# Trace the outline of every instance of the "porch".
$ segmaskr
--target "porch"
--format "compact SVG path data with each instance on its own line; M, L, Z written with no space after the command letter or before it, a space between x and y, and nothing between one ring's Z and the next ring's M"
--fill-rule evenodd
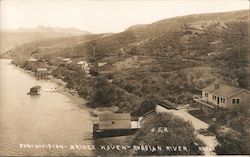
M198 107L208 115L209 113L213 113L215 111L216 107L215 105L206 101L202 100L202 96L200 95L194 95L193 100L197 102L198 102L199 106Z

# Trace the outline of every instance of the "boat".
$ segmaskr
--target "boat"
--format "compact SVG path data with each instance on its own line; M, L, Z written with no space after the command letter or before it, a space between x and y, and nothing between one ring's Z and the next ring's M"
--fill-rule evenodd
M31 95L40 95L41 93L41 86L33 86L35 87L30 88L30 92L26 94Z

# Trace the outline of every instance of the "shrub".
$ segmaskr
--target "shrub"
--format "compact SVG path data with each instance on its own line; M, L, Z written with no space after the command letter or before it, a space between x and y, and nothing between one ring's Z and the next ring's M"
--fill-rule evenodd
M218 155L246 155L250 154L249 143L239 132L232 130L229 131L224 133L217 134L217 140L218 140L220 144L217 146L216 146L215 150Z
M138 109L134 112L133 111L133 115L138 116L142 116L146 113L150 111L155 109L156 106L159 102L158 98L155 96L150 96L146 98L141 104Z
M99 72L97 68L90 68L89 73L90 75L94 76L98 76L99 74Z
M93 107L100 106L111 106L117 99L117 91L113 85L109 84L106 78L99 76L101 77L97 77L96 80L94 90L93 96L91 100L92 105Z
M188 122L181 118L180 118L168 113L159 113L154 115L153 115L146 118L141 129L137 132L133 140L132 144L137 145L161 146L163 147L166 146L186 146L189 151L182 150L180 151L170 151L166 149L162 149L162 151L157 151L153 152L149 151L141 151L135 152L135 155L200 155L204 153L200 151L198 147L200 146L204 146L204 145L200 140L196 138L195 133L195 131L192 125ZM158 128L160 127L167 128L168 132L152 132L152 128Z

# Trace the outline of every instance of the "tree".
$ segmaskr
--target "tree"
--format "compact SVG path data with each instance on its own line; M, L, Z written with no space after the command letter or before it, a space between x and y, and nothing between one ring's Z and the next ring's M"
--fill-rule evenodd
M249 145L249 141L247 141L245 137L244 137L238 132L232 129L229 130L229 131L221 133L218 133L216 137L220 144L217 146L216 146L215 150L218 155L246 155L250 154Z
M162 146L163 149L160 151L139 151L135 152L135 155L199 155L204 153L198 149L199 146L204 146L204 145L200 140L196 138L194 131L195 133L195 131L192 125L188 122L181 118L180 118L168 113L159 113L154 115L153 115L146 118L145 122L142 127L135 136L133 140L133 144L135 145L139 145L158 146ZM177 151L173 150L165 149L166 147L164 146L169 146L173 148L175 146L181 146L182 149ZM160 130L158 129L160 128L167 128L167 132L163 131L152 131L152 129ZM186 147L187 149L184 148Z
M159 102L158 98L155 96L150 96L148 97L143 101L139 107L133 114L134 115L138 116L142 116L146 113L150 111L155 109L156 106Z
M113 101L115 100L115 90L113 86L108 83L105 77L97 77L95 84L94 92L93 96L91 100L93 106L100 106L98 105L107 106L111 106Z

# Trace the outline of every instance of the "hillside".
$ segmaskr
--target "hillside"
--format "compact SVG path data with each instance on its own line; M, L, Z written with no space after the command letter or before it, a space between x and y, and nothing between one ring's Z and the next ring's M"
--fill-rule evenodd
M17 46L28 43L38 41L42 41L50 39L58 38L63 37L67 37L81 35L85 35L90 33L88 32L79 30L71 28L64 28L48 27L40 26L36 28L23 28L11 30L1 30L1 47L0 54L1 54Z
M198 93L200 89L217 81L221 83L238 86L243 88L250 89L249 80L249 76L248 29L248 10L222 13L191 15L166 19L147 25L141 25L133 26L123 32L117 34L99 35L92 35L80 37L52 40L27 44L11 50L5 54L17 58L13 61L25 68L30 67L24 60L31 56L49 60L48 65L42 65L47 67L54 66L58 68L53 70L52 74L63 79L68 82L68 87L78 90L78 93L90 101L92 106L109 106L114 105L119 107L123 111L135 111L145 99L152 96L158 99L167 99L177 105L181 105L193 103L192 98L193 94ZM95 67L99 73L90 78L79 69L75 63L83 58L88 61L93 65L102 62L108 63L100 68ZM55 62L55 57L68 57L73 59L73 63L62 67ZM36 66L32 66L32 70L35 70Z
M31 56L32 55L38 55L42 58L53 58L72 51L76 46L92 40L97 38L101 38L109 35L111 34L85 34L87 35L83 35L64 37L60 37L49 39L39 41L35 41L24 44L21 45L7 51L3 54L2 53L1 57L6 58L15 58L20 59L20 57L25 59L26 58ZM67 55L73 55L71 54L73 53L69 54Z

